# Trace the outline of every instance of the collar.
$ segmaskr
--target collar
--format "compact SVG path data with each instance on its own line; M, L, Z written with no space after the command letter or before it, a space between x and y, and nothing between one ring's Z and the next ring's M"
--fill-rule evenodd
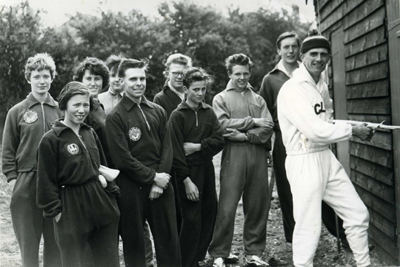
M187 109L194 110L185 102L187 101L184 101L178 105L177 110L183 110ZM201 102L200 106L199 104L199 109L208 109L211 107L206 104L207 103Z
M293 75L293 71L291 76L285 67L283 63L283 60L281 59L270 72L271 73L278 71L282 72L284 74L289 78L291 78ZM302 63L299 61L297 61L297 64L298 66Z
M171 86L170 82L169 80L166 84L167 87L180 98L183 100L185 96L185 94L186 88L184 87L183 86L184 92L180 92L176 90L176 89Z
M59 119L54 123L53 128L54 131L57 136L61 136L60 135L63 131L68 130L72 131L72 129L67 126L63 123L60 121L63 119ZM89 128L91 127L84 123L82 123L80 129L91 129Z
M325 74L323 73L321 73L318 83L315 82L311 75L306 68L302 62L299 66L299 68L294 71L293 74L293 78L300 82L310 83L308 84L310 84L320 92L321 92L322 88L326 85L325 80Z
M123 91L119 93L114 92L111 88L111 86L107 92L112 96L118 96L122 97L123 95Z
M132 109L133 107L134 106L138 104L136 103L132 100L125 94L124 94L120 102L125 108L128 111ZM153 108L153 106L150 101L149 102L145 96L142 96L139 104L141 105L145 105L151 108Z
M29 108L37 104L40 104L40 102L34 97L32 93L29 93L27 97L26 96L27 103L28 101L28 106ZM49 93L47 93L47 95L43 103L44 104L54 107L57 107L57 102L53 99Z
M234 85L232 81L233 80L229 80L228 84L227 82L226 90L228 91L232 90L236 90L237 89ZM251 90L249 91L253 91L253 87L249 84L251 83L248 83L245 89L244 91L243 89L243 92Z

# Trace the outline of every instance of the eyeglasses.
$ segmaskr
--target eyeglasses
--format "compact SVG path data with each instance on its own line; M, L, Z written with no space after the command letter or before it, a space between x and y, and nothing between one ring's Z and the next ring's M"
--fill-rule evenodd
M182 72L171 72L172 75L176 77L183 77L184 75L184 73Z

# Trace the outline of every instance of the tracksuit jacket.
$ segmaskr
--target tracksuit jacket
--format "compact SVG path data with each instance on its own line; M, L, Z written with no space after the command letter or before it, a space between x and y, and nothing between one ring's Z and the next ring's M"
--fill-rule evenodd
M44 135L39 146L38 157L38 164L37 199L39 207L43 208L44 217L53 217L61 213L59 221L54 221L54 228L56 240L60 250L63 267L108 266L119 266L118 251L118 223L120 215L115 196L118 195L118 189L114 182L108 183L107 188L103 188L98 179L100 164L106 165L105 157L99 140L94 130L85 124L81 125L78 136L73 130L61 122L56 122L55 127Z
M164 108L167 114L167 118L169 118L173 110L175 110L178 105L182 102L182 99L168 87L168 82L166 82L162 90L154 96L153 102L157 104L158 104Z
M60 266L60 260L59 254L54 237L53 224L52 220L44 219L42 215L42 209L38 208L36 204L37 156L37 150L41 137L50 129L53 122L62 115L55 100L48 94L43 103L41 103L30 93L25 99L14 106L10 109L7 115L3 135L2 170L8 181L16 179L11 198L10 209L14 231L20 248L22 261L22 266L38 266L39 262L39 246L42 234L44 239L43 260L44 266Z
M175 209L174 190L170 184L164 190L161 196L154 200L149 200L149 193L154 182L155 174L163 172L169 173L172 165L173 155L171 140L167 130L167 117L163 108L142 96L140 103L136 103L125 94L119 103L107 117L106 122L107 137L110 155L115 167L121 171L117 182L121 190L121 194L118 201L121 212L120 231L123 242L125 262L127 266L145 266L145 252L144 247L143 224L146 219L149 223L154 239L158 266L180 266L181 262Z
M180 238L182 261L182 265L186 267L198 266L198 262L204 259L211 240L214 227L217 207L217 200L215 186L215 176L212 158L215 154L222 150L224 143L224 139L222 135L222 130L214 112L210 106L204 103L200 104L197 110L190 108L186 102L182 102L172 113L168 125L168 129L171 133L171 137L174 150L174 168L176 172L178 195L182 213L182 226L180 230ZM183 180L190 176L191 181L195 184L199 191L199 201L192 201L187 198ZM184 152L183 146L185 142L201 143L201 150L186 156Z

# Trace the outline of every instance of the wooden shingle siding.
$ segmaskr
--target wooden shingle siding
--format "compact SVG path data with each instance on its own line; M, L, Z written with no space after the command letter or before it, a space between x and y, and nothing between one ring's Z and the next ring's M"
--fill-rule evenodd
M334 1L329 1L329 5L328 3L324 8L325 9L330 9L334 11L330 12L326 12L324 19L321 15L321 32L325 32L336 23L340 21L346 14L350 12L355 8L360 5L360 3L364 2L364 0L347 0L345 1L338 1L341 3L337 3ZM339 6L333 5L335 4L340 4ZM321 14L323 11L322 9Z
M357 69L373 64L388 60L387 59L387 44L384 43L376 47L374 47L370 49L365 50L359 54L346 58L345 65L345 71L349 71Z
M344 40L345 44L364 35L369 32L379 27L380 26L384 25L384 18L385 10L383 6L375 12L371 14L358 23L349 28L345 31L345 35Z
M356 113L369 114L380 114L384 115L386 114L390 114L390 99L386 97L382 97L384 98L374 98L356 99L352 99L348 100L347 105L347 109L348 113L352 113L352 114Z
M388 97L389 95L389 85L386 78L385 79L377 80L370 82L362 84L347 85L346 88L346 95L347 99L363 98L376 97Z
M361 187L356 187L356 189L361 198L362 198L365 205L368 206L369 210L373 210L386 218L388 221L393 222L396 220L396 216L393 212L393 205L387 202L381 200L377 197L371 194L366 190Z
M369 179L369 175L365 175L356 171L352 170L351 173L353 183L354 183L365 190L377 197L381 200L383 200L393 205L395 204L395 199L394 192L391 187L377 181L373 179Z
M352 71L348 71L346 77L346 85L356 84L373 81L383 79L388 77L388 66L387 62L379 62L379 63L372 65L367 66L363 68L354 70Z
M343 18L343 26L344 30L345 30L359 22L370 15L379 8L384 6L384 1L382 0L367 0L369 1L365 1L361 4L355 9L353 10Z
M369 161L370 161L370 164L378 164L384 167L391 168L389 169L393 168L393 162L392 153L388 153L388 151L368 146L353 142L351 142L350 147L350 155ZM372 178L373 177L370 173L368 176Z
M350 119L348 120L365 121L377 123L380 123L385 120L385 124L391 124L391 116L389 115L370 114L369 114L349 114L348 118Z
M393 222L391 222L387 220L383 217L377 213L373 210L370 210L370 224L372 224L374 225L382 231L385 235L389 237L392 242L396 240L396 236L395 232L396 232Z
M346 57L360 53L367 49L372 48L376 46L381 44L386 43L386 39L385 28L386 27L382 26L357 39L346 45L345 54Z
M375 241L377 244L381 244L383 245L378 248L380 248L380 252L385 254L383 255L387 261L388 260L398 253L398 248L393 244L395 244L392 239L391 239L386 235L378 228L374 224L370 223L369 230L370 235L371 239Z
M393 182L393 173L391 169L379 165L373 164L371 164L371 162L363 159L352 156L351 157L351 162L350 166L353 170L368 176L372 176L372 178L390 187L392 187L394 183ZM392 221L395 218L392 212L388 212L392 215L391 216L387 218L393 218Z

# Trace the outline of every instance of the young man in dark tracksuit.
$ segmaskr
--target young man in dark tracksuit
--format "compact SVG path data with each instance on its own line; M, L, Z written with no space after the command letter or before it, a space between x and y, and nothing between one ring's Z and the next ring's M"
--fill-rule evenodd
M192 62L191 58L185 55L178 53L169 56L165 64L166 68L164 73L166 77L166 81L164 86L162 90L154 96L153 102L163 107L167 114L167 118L169 118L172 112L184 99L186 89L183 83L184 74L187 69L192 66ZM175 177L175 171L173 168L171 171L172 179L172 183L174 187L175 195L176 212L177 216L177 222L178 232L180 231L182 218L177 183Z
M181 266L180 251L176 221L174 194L173 188L169 183L170 175L168 174L171 168L173 156L171 141L166 129L167 119L165 112L160 106L149 101L144 96L146 85L146 65L142 61L131 59L121 61L117 75L123 79L124 95L121 101L107 117L106 122L106 128L110 154L115 167L121 171L117 181L121 191L119 205L121 213L120 226L120 233L123 241L124 255L126 266L145 266L145 255L143 231L143 224L146 219L149 223L154 239L156 254L157 266Z
M44 219L42 215L43 210L36 206L37 148L44 133L51 129L51 124L61 116L57 103L50 95L48 91L56 73L53 59L47 54L38 54L29 58L25 67L25 78L31 86L31 93L22 101L11 108L7 115L3 134L2 147L2 170L9 183L14 184L10 207L14 231L20 248L22 260L22 266L39 266L39 245L42 233L44 240L43 262L44 266L60 266L59 252L54 239L53 222L49 219Z
M38 180L37 185L38 205L43 208L45 217L54 218L54 228L57 243L60 249L63 267L79 267L94 266L115 267L119 266L118 243L118 231L119 211L116 200L118 189L113 182L102 185L99 179L99 164L106 165L106 160L98 137L94 130L83 122L89 111L89 93L83 84L78 82L71 82L66 85L60 94L60 109L66 112L63 121L57 121L52 130L46 133L40 143L38 153Z
M278 38L276 42L278 54L281 59L272 71L269 72L263 79L260 90L260 94L266 102L274 121L274 129L275 137L273 153L273 164L275 173L277 189L279 197L282 213L283 223L286 241L291 243L295 222L293 216L293 209L292 196L289 183L286 174L285 165L286 151L282 141L282 136L277 116L277 107L276 102L279 91L283 84L292 77L292 72L299 67L298 58L300 45L300 41L296 33L292 32L283 32ZM324 202L322 204L322 218L324 223L328 230L333 235L337 237L335 219L335 211ZM339 236L347 246L347 242L343 227L343 222L339 217Z
M215 154L222 150L224 142L220 126L212 107L204 103L207 83L207 76L201 69L193 68L187 71L184 81L187 91L186 101L181 103L172 113L168 123L168 130L171 134L174 153L174 161L173 165L175 170L182 213L182 225L180 233L180 240L182 259L182 265L186 267L197 267L199 261L203 261L206 255L207 249L211 240L216 216L217 202L215 186L215 174L212 159Z

